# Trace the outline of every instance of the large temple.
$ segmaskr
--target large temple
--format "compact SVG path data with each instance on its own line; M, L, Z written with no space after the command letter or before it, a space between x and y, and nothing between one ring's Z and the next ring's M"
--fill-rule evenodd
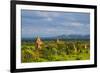
M40 50L41 49L43 48L41 46L43 43L40 38L41 37L37 37L35 43L35 48Z

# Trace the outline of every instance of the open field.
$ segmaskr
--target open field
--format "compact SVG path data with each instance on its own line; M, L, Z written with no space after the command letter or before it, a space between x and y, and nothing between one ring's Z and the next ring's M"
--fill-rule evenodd
M68 61L83 60L89 60L90 58L90 44L89 40L60 40L58 43L57 40L43 40L42 39L43 43L41 47L41 49L36 48L35 46L35 42L33 41L22 41L21 48L21 61L22 63L33 62L43 62L58 61Z

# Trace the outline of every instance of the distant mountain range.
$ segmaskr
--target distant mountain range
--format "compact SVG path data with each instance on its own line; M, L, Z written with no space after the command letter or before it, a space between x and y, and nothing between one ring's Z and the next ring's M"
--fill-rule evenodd
M74 35L62 35L50 37L39 37L42 39L58 39L56 38L61 39L90 39L90 35L78 35L74 34L76 35L72 34ZM32 37L34 38L21 38L24 39L31 39L29 40L33 39L36 39L36 37Z
M63 39L90 39L90 35L59 35L61 36L57 36L56 38Z

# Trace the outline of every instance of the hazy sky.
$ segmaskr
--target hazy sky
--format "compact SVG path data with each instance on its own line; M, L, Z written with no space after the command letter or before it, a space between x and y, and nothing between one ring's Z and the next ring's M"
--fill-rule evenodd
M88 13L84 13L68 12L58 12L42 11L26 10L21 10L21 19L22 31L21 35L22 33L22 37L34 37L38 36L45 37L55 36L62 35L77 34L83 35L88 34L90 34L90 14Z

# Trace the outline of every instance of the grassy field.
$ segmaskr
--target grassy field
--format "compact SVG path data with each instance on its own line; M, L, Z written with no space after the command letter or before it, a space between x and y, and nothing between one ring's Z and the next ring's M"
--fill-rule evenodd
M54 40L44 40L43 43L41 51L40 49L39 51L36 47L35 49L35 45L34 41L22 41L21 48L21 61L22 63L33 62L43 62L58 61L68 61L83 60L89 60L90 58L90 44L89 40L69 40L63 41L65 40L60 40L59 43Z

